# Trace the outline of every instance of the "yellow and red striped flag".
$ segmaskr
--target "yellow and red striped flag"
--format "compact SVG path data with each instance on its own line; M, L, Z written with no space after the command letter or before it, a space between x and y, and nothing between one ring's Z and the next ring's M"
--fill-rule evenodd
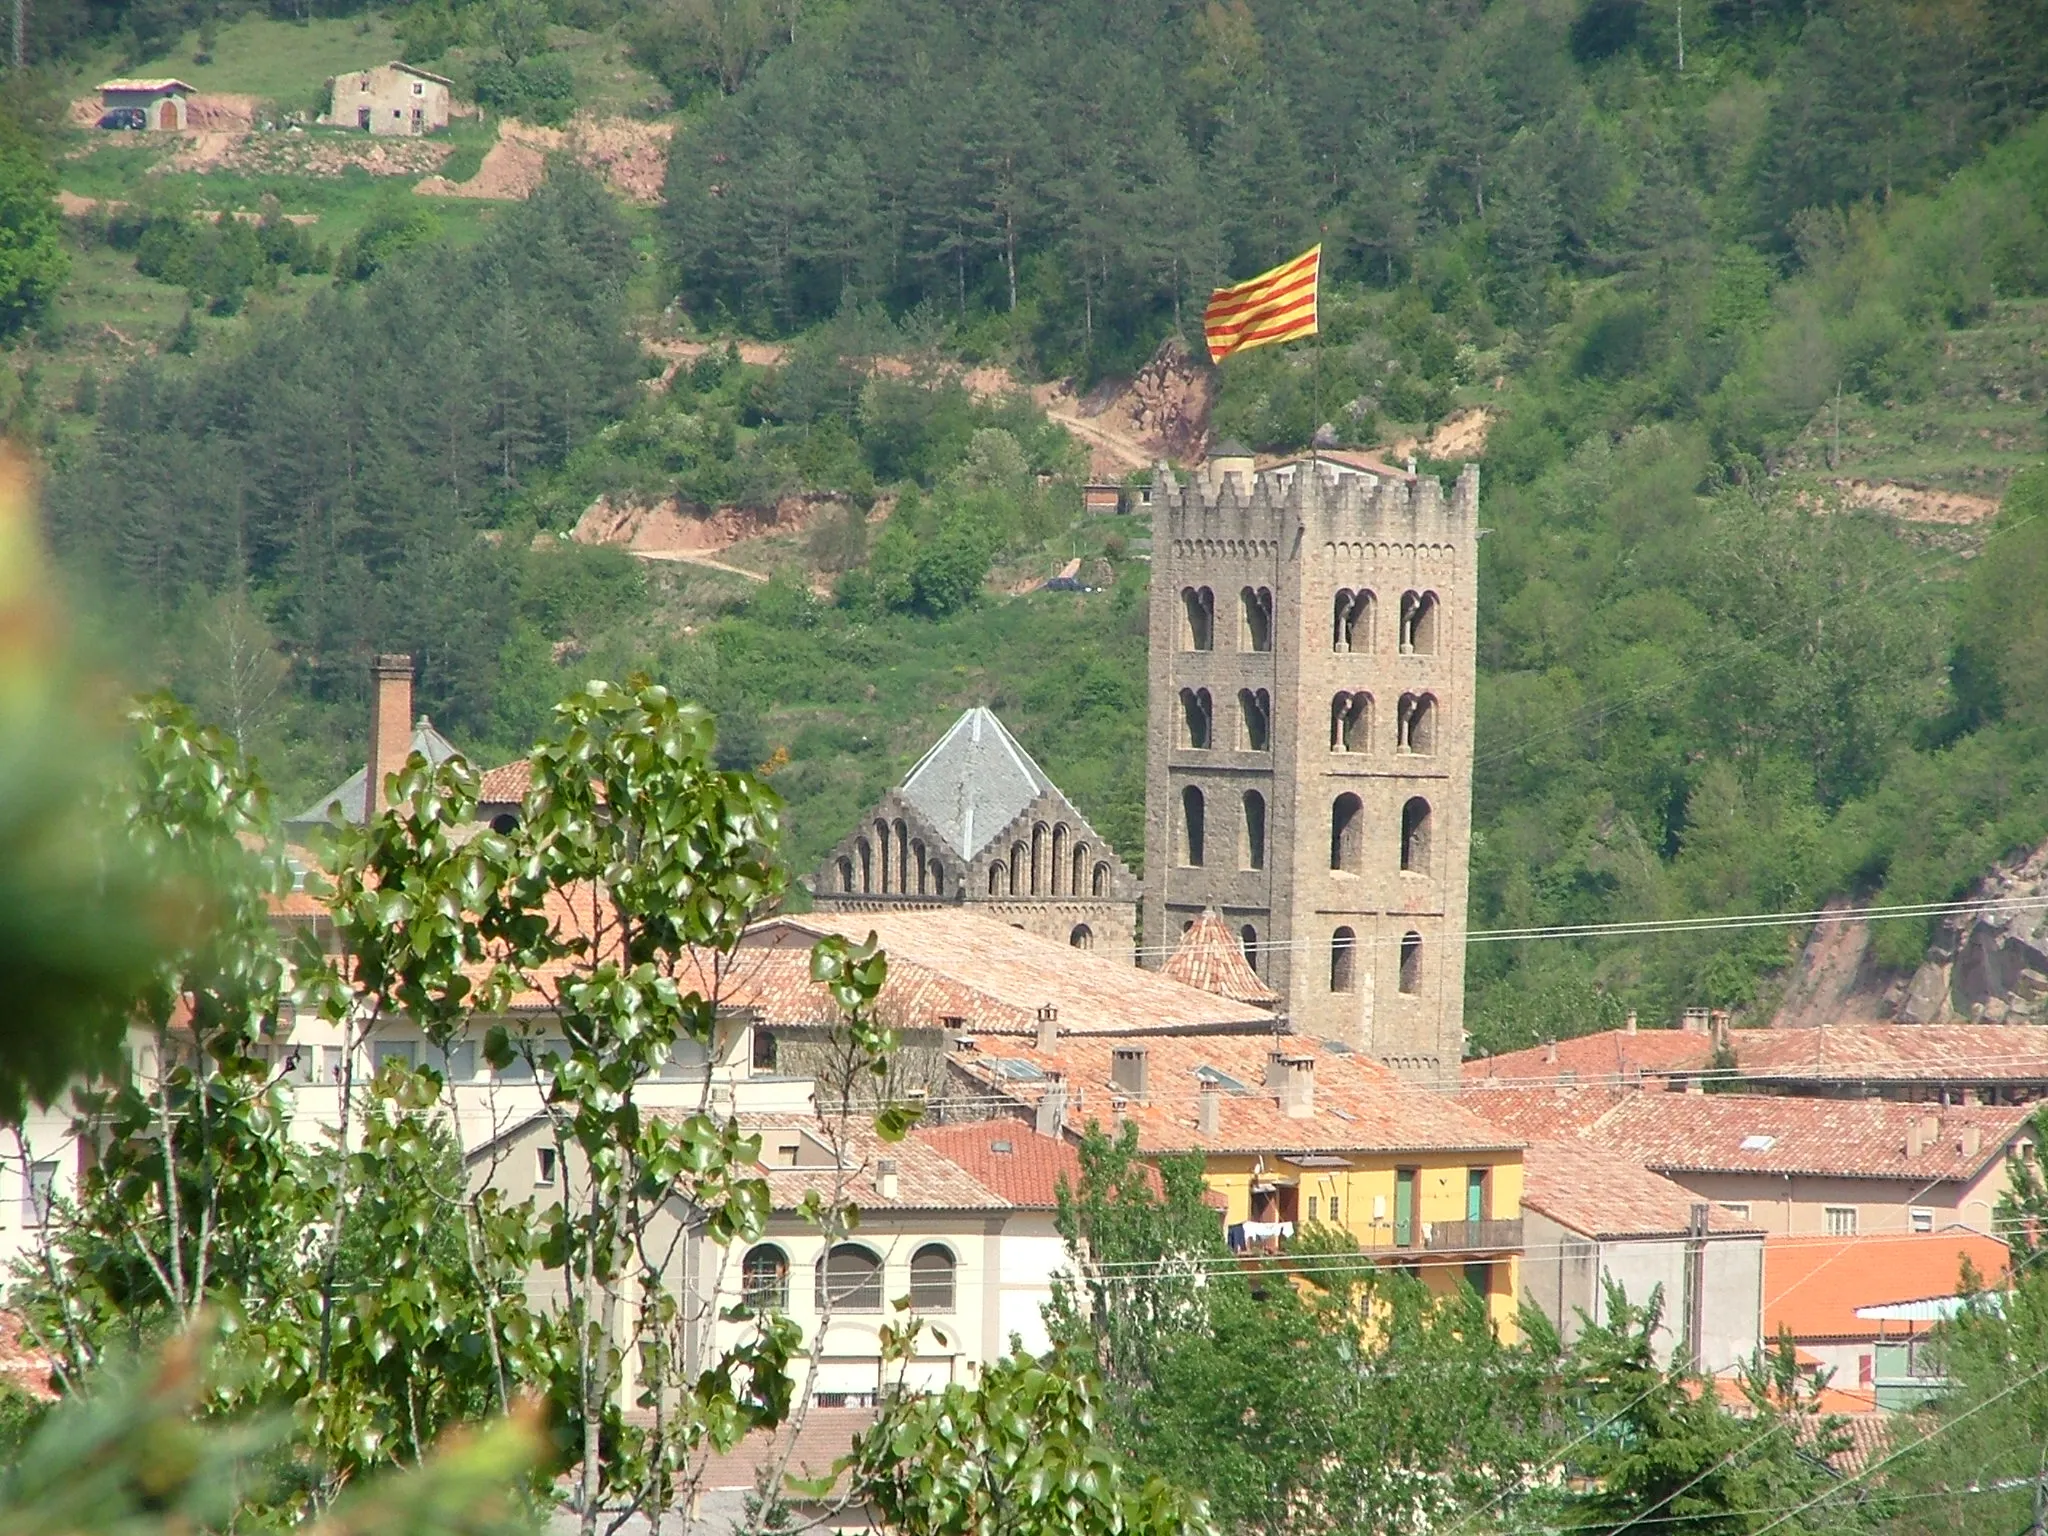
M1313 335L1318 327L1320 243L1298 257L1247 281L1214 290L1204 313L1205 336L1213 365L1236 351Z

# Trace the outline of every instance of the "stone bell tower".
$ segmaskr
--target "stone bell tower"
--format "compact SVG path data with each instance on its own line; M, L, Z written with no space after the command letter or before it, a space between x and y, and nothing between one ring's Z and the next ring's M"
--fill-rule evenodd
M1478 470L1468 465L1447 497L1439 482L1333 454L1253 472L1247 459L1214 460L1203 478L1178 486L1163 465L1154 485L1143 954L1156 967L1206 906L1223 913L1296 1032L1346 1041L1416 1078L1452 1087L1461 1055L1474 709Z

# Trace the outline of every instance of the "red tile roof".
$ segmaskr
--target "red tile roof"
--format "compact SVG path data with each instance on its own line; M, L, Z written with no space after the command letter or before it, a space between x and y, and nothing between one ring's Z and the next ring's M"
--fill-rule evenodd
M480 777L479 804L516 804L523 801L531 782L531 762L527 759L521 759L484 771Z
M1239 940L1212 908L1205 908L1184 934L1163 967L1161 974L1198 989L1234 1000L1269 1008L1280 1003L1280 995L1262 982L1246 960Z
M1488 1080L1510 1082L1520 1086L1559 1082L1587 1085L1633 1086L1656 1074L1707 1067L1713 1054L1713 1041L1706 1034L1677 1030L1611 1030L1465 1062L1462 1071L1467 1085Z
M1638 1090L1598 1087L1501 1087L1485 1084L1475 1086L1470 1080L1456 1097L1461 1105L1515 1136L1532 1141L1580 1133L1634 1095Z
M1764 1269L1764 1325L1767 1338L1787 1328L1796 1340L1876 1338L1881 1330L1896 1336L1916 1325L1857 1318L1855 1309L1957 1295L1963 1259L1967 1258L1985 1285L1995 1284L2010 1268L2008 1245L1994 1238L1960 1230L1940 1233L1868 1235L1836 1239L1798 1237L1766 1239Z
M2003 1155L2008 1144L2025 1133L2029 1110L2022 1106L1935 1107L1873 1099L1850 1100L1758 1095L1645 1092L1626 1096L1582 1133L1587 1139L1634 1156L1654 1171L1751 1172L1941 1181L1970 1179ZM1932 1134L1919 1152L1910 1150L1909 1138L1931 1122Z
M1270 1033L1275 1022L1269 1012L1210 994L1150 971L1027 933L965 908L909 911L821 912L773 919L756 927L731 973L733 1006L752 1008L766 1024L801 1025L833 1021L839 1016L825 990L808 977L808 951L818 937L838 933L858 943L874 932L888 955L889 971L880 1006L884 1018L898 1027L955 1028L974 1034L1035 1034L1039 1007L1053 1004L1061 1033L1146 1033L1154 1031L1234 1029Z
M1004 1118L939 1127L918 1127L911 1137L966 1170L972 1177L1019 1208L1051 1209L1057 1206L1057 1190L1062 1183L1077 1189L1082 1179L1079 1152L1069 1141L1038 1135L1032 1126L1016 1119Z
M1689 1232L1692 1209L1699 1197L1675 1183L1614 1152L1577 1141L1533 1141L1524 1152L1524 1207L1548 1216L1573 1231L1590 1238L1661 1237ZM1730 1234L1759 1231L1708 1202L1709 1231Z
M1141 1146L1147 1153L1192 1150L1282 1154L1515 1149L1521 1141L1446 1097L1408 1082L1364 1055L1305 1036L1273 1034L1262 1035L1079 1036L1062 1038L1049 1054L1023 1042L988 1040L952 1058L954 1066L988 1091L1036 1105L1056 1074L1063 1074L1069 1127L1113 1123L1119 1115L1138 1124ZM1298 1118L1281 1110L1275 1089L1265 1086L1269 1057L1276 1051L1309 1058L1313 1064L1312 1113ZM1146 1053L1147 1092L1143 1103L1114 1086L1110 1075L1113 1051L1141 1047ZM1210 1135L1199 1130L1198 1113L1204 1079L1220 1083L1218 1129Z

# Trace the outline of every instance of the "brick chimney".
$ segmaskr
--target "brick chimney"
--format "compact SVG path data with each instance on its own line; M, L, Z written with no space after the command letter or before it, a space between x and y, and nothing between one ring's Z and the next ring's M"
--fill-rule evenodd
M413 658L408 654L380 654L371 659L373 694L366 766L365 820L373 818L386 807L384 779L402 769L409 754L412 731Z

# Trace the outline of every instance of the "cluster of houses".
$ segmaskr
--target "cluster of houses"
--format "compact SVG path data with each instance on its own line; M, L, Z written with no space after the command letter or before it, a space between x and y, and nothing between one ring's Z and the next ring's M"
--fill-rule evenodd
M710 1048L684 1048L638 1092L649 1112L728 1114L759 1136L774 1212L759 1241L723 1252L676 1210L673 1284L702 1322L685 1349L707 1358L742 1303L772 1301L804 1328L818 1462L829 1460L890 1385L883 1331L900 1296L928 1323L904 1378L916 1390L966 1380L1012 1346L1045 1347L1044 1307L1071 1259L1053 1224L1061 1188L1079 1180L1078 1142L1087 1128L1134 1129L1142 1158L1199 1158L1221 1236L1249 1264L1313 1226L1446 1296L1470 1288L1503 1338L1532 1307L1569 1338L1602 1315L1613 1285L1638 1304L1661 1293L1664 1354L1726 1380L1782 1336L1872 1444L1888 1415L1943 1388L1928 1331L1953 1310L1966 1269L1995 1286L2010 1269L1996 1211L2012 1165L2037 1159L2030 1108L2048 1092L2048 1026L1862 1026L1793 1031L1734 1030L1706 1013L1668 1029L1624 1028L1438 1071L1421 1024L1375 1037L1349 948L1282 973L1253 921L1221 899L1188 909L1162 946L1137 942L1158 860L1135 876L991 711L969 709L831 852L810 881L815 909L760 921L721 975L720 1029ZM440 1052L402 1017L351 1040L307 1017L266 1046L294 1079L301 1133L315 1137L342 1115L342 1087L389 1061L430 1062L446 1076L473 1183L549 1205L581 1174L560 1162L531 1067L492 1070L477 1038ZM890 959L878 1011L902 1041L887 1086L925 1105L918 1127L892 1145L836 1113L839 1011L807 966L819 938L874 934ZM366 766L287 824L295 837L328 815L372 815L408 752L439 762L458 750L412 710L410 658L377 658ZM12 1153L19 1199L0 1202L0 1253L24 1253L86 1154L55 1112L29 1124ZM514 762L485 774L478 823L508 827L522 813L528 766ZM1429 870L1402 867L1406 927L1452 933ZM859 1231L830 1244L801 1212L820 1191L859 1203ZM278 922L319 926L321 908L301 892L279 902ZM1345 616L1371 610L1348 588L1337 611L1340 638L1367 645ZM1384 993L1397 1007L1409 999L1407 941ZM725 1457L714 1474L751 1487L752 1464ZM1303 1028L1308 995L1344 1027ZM527 1029L547 1027L538 999L513 1003ZM1200 869L1181 845L1177 893ZM1154 753L1200 752L1183 734Z
M378 136L418 136L448 128L453 84L448 78L397 60L370 68L337 76L329 81L329 108L316 119L320 125L359 129ZM201 125L195 118L195 87L175 77L123 78L103 81L98 88L103 108L100 127L170 132L181 132Z

